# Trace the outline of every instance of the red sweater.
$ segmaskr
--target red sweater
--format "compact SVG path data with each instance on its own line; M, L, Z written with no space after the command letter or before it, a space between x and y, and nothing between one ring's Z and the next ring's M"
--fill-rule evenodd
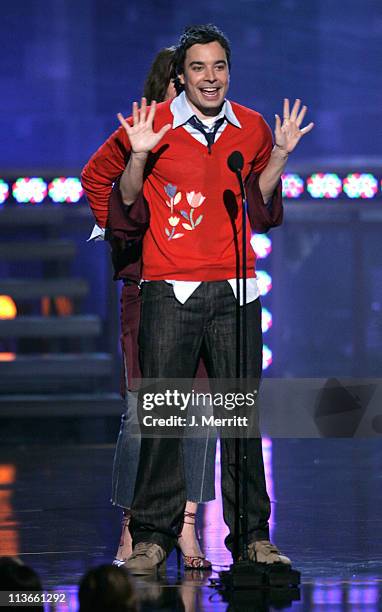
M227 167L227 159L232 150L240 150L244 157L244 180L261 172L268 162L272 146L272 138L269 128L261 116L254 111L233 103L233 109L242 126L241 130L229 123L209 154L206 146L197 141L181 127L169 131L149 156L148 165L149 170L144 184L143 193L150 210L150 225L144 239L143 252L143 278L154 280L167 278L183 280L220 280L237 276L237 257L241 252L241 227L240 194L237 178ZM129 141L123 128L119 128L96 153L85 168L82 176L83 184L98 223L105 227L108 214L108 202L112 182L121 174L127 162L129 151ZM154 129L158 130L164 123L173 123L169 102L158 105ZM247 275L253 277L255 257L252 248L248 246L247 261ZM248 227L248 245L251 232Z

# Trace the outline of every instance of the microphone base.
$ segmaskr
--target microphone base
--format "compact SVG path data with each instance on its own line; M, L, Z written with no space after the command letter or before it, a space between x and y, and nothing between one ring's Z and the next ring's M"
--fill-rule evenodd
M222 587L229 590L238 589L243 589L247 590L254 589L261 589L274 587L281 588L297 587L300 583L301 575L299 571L293 569L291 566L279 563L275 564L271 564L259 563L251 561L237 561L230 566L230 570L219 572L219 575Z

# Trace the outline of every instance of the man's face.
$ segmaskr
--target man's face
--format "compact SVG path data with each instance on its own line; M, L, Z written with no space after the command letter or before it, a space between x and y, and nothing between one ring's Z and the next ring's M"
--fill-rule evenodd
M227 59L225 51L218 41L205 44L196 44L189 48L186 53L184 65L184 73L179 76L180 81L184 86L186 95L191 106L199 116L213 116L218 114L224 101L229 85L229 71Z

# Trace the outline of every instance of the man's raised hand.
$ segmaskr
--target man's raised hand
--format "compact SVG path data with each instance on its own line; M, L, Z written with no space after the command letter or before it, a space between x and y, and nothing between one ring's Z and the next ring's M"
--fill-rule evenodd
M156 102L154 101L151 103L149 112L147 114L147 103L146 98L142 97L140 110L137 102L133 102L132 115L133 124L131 125L126 121L121 113L117 114L118 119L125 130L128 136L131 146L132 152L138 154L146 154L154 148L160 141L168 130L172 128L171 124L167 124L161 128L158 132L153 132L153 122L156 110Z
M313 122L309 123L306 127L300 129L300 127L307 111L307 107L303 105L300 111L301 99L296 99L295 101L291 112L290 113L289 99L285 98L283 108L283 123L278 114L275 115L276 120L275 129L275 142L276 146L286 153L292 152L301 138L303 136L312 130L314 126Z

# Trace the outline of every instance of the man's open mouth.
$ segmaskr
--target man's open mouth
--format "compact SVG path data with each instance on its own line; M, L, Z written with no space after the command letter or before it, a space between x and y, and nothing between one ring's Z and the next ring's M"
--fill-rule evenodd
M219 88L215 88L217 87L213 88L201 88L200 90L202 93L204 97L210 98L214 98L218 96L219 92Z

